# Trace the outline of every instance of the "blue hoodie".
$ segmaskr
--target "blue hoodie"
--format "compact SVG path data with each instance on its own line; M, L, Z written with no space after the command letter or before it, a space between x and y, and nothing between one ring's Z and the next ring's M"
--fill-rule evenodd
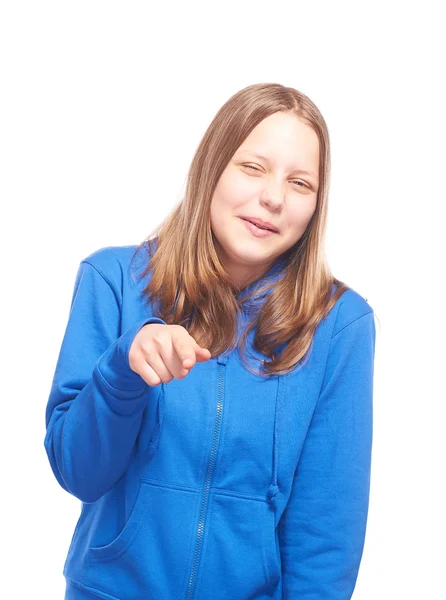
M285 375L264 377L250 373L242 363L238 348L194 365L187 377L151 387L129 367L128 353L136 333L147 323L163 323L141 293L148 280L136 277L135 265L146 266L148 252L131 262L136 246L101 247L80 262L70 309L46 409L46 433L44 444L52 470L62 488L82 502L80 515L74 531L63 570L66 581L66 600L94 599L121 600L349 600L353 594L363 550L368 512L372 445L372 408L375 329L373 308L355 290L346 290L317 328L307 362ZM238 333L264 298L264 293L245 303ZM280 259L263 278L241 292L280 276ZM266 358L252 347L254 331L248 337L248 349L259 358Z

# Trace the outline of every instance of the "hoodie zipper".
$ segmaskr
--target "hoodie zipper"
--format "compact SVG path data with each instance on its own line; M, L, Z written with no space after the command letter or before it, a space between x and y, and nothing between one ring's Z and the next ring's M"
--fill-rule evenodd
M210 457L207 470L201 506L193 563L192 567L186 596L186 600L192 600L195 588L199 562L204 533L204 524L206 519L206 515L209 497L210 486L215 466L215 460L220 430L223 405L223 372L226 362L219 364L218 394L217 405L217 412Z

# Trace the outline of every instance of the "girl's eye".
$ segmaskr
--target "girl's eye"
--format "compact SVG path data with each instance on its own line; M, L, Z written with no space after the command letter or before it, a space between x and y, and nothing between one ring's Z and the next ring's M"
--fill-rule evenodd
M301 181L299 180L294 180L294 183L299 184L301 184L300 186L298 185L298 187L309 187ZM246 168L250 168L256 171L258 171L260 170L256 168L251 165L244 165Z
M245 167L253 169L257 171L260 169L257 169L251 165L244 165Z

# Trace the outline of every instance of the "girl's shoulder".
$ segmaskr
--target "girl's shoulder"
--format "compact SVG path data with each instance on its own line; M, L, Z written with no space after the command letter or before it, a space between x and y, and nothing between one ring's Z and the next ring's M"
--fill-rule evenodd
M344 328L354 321L368 314L373 314L374 310L367 298L360 294L359 291L349 287L339 298L331 310L332 316L334 323L332 336L334 336Z
M122 246L108 246L99 248L92 252L81 261L84 262L89 262L94 267L105 274L110 274L120 266L128 266L138 246L134 245L124 245Z
M89 263L112 287L120 289L124 281L128 280L132 272L137 270L137 266L145 267L147 263L148 255L146 251L136 253L138 245L123 245L121 246L111 246L101 247L93 251L87 256L83 258L81 262ZM131 266L134 262L135 266Z

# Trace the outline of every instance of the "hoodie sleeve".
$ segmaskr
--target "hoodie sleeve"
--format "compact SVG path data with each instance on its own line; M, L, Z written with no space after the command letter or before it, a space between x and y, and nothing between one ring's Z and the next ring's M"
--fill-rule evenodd
M158 388L149 386L129 365L128 354L134 338L139 330L147 323L166 323L157 317L149 317L136 323L119 337L120 317L120 307L117 297L109 283L93 265L85 260L80 263L75 281L68 321L62 342L46 409L46 432L44 444L52 470L61 487L84 502L94 502L110 489L125 472L131 456L149 394L157 393Z
M324 380L295 474L291 494L279 525L279 534L283 575L283 598L287 600L350 600L355 587L364 545L369 501L373 420L372 398L375 345L375 331L374 314L372 310L355 319L335 334L332 339Z

